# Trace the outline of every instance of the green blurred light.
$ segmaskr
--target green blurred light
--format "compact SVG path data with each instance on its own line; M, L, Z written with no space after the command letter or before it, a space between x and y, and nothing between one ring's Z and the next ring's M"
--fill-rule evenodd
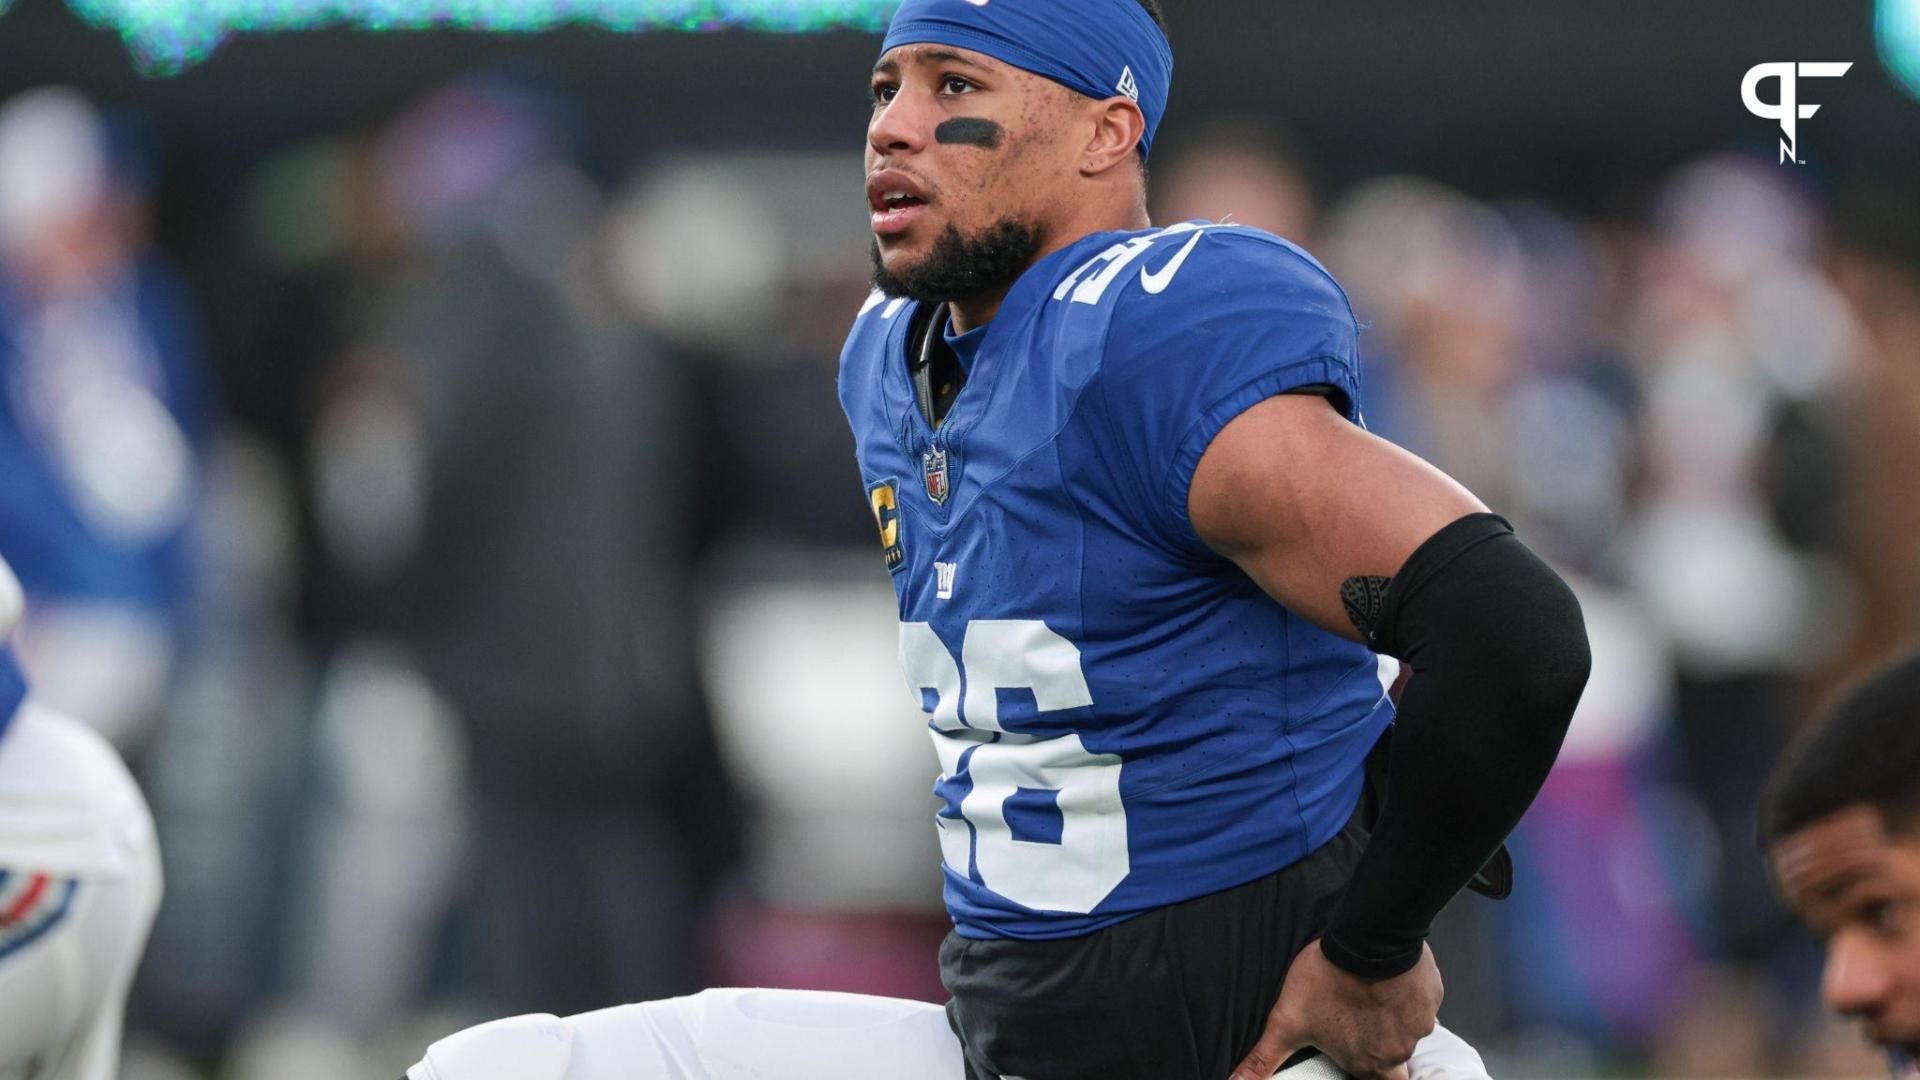
M901 0L68 0L69 6L91 24L119 32L145 73L174 74L203 60L233 33L309 30L327 26L351 26L375 32L447 28L499 33L530 33L574 25L596 26L623 32L657 29L695 31L735 28L794 33L846 28L876 32L882 30ZM2 12L13 0L0 0Z
M1878 50L1882 64L1909 95L1920 100L1920 0L1878 0L1875 21Z

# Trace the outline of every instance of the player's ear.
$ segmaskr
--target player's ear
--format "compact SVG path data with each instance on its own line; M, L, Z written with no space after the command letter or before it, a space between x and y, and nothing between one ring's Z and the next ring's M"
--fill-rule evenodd
M1146 130L1145 117L1138 104L1124 97L1117 97L1092 104L1092 129L1081 161L1082 174L1090 177L1100 175L1123 163L1136 154L1136 149Z

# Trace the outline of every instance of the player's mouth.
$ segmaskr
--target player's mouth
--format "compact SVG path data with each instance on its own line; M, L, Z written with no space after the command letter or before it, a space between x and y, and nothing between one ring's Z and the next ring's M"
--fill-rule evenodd
M907 174L894 170L884 170L869 177L867 188L873 231L877 237L891 237L905 233L925 212L931 201L927 191Z

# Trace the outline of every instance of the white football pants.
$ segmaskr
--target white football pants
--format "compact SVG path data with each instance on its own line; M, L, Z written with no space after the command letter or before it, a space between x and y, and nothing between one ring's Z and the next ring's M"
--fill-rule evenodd
M903 1000L824 992L716 989L690 997L611 1008L562 1020L548 1015L523 1016L479 1025L435 1043L407 1074L407 1080L965 1080L961 1051L941 1006ZM1412 1080L1487 1080L1479 1054L1443 1027L1421 1042L1412 1062ZM1339 1072L1318 1059L1281 1074L1289 1080L1337 1079Z
M29 703L22 707L0 743L0 897L6 901L0 920L0 1080L112 1080L116 1076L125 1000L158 906L161 889L159 857L149 810L132 778L109 744L90 728Z

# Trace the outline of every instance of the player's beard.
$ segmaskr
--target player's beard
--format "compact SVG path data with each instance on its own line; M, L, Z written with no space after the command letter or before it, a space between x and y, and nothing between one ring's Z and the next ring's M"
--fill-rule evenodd
M949 223L924 258L897 275L887 270L876 239L870 250L873 266L873 283L885 296L939 304L987 294L1009 286L1032 264L1044 244L1039 231L1028 223L1008 217L969 237Z

